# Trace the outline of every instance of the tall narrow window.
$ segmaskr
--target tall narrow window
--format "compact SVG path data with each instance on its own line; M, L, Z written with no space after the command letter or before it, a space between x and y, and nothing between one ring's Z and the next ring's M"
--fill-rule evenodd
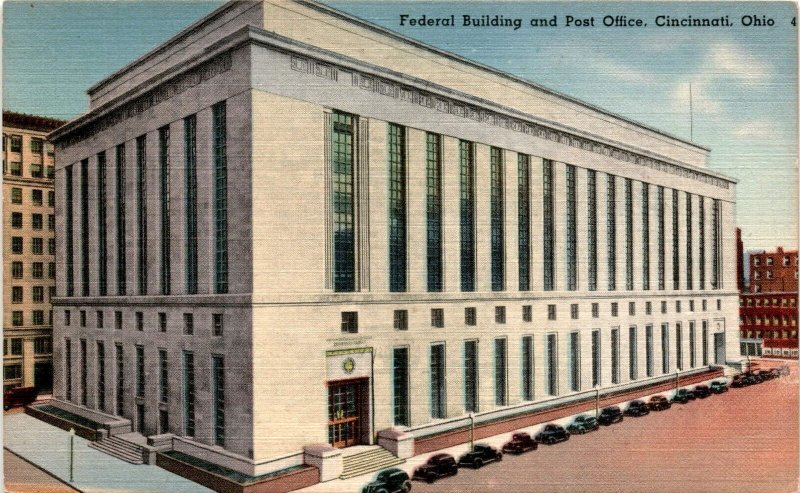
M694 368L696 365L696 343L695 345L696 337L696 325L694 321L689 321L689 344L690 368Z
M581 364L580 357L580 336L579 332L570 332L570 384L571 390L576 392L581 390L581 375L580 368Z
M98 232L98 294L105 297L107 294L107 207L106 184L106 156L105 152L100 152L97 156L97 210Z
M461 278L461 291L470 292L475 290L475 174L474 143L466 141L460 141L460 256Z
M667 374L670 370L670 364L669 355L670 351L669 344L669 331L668 324L664 323L661 326L661 342L662 364L662 374Z
M117 211L116 231L117 261L116 277L117 279L117 295L123 296L126 295L127 258L126 247L126 198L125 145L121 144L116 146L116 189Z
M619 384L619 349L620 344L619 337L619 330L620 329L616 328L611 330L611 379L613 384Z
M90 284L89 273L89 196L88 158L81 161L81 180L80 184L81 194L81 233L80 237L81 243L81 292L82 296L89 296L89 288Z
M406 136L405 127L394 124L389 124L388 129L389 169L389 195L388 199L389 215L389 291L394 292L403 292L407 290L406 274L407 260L407 239L406 222L407 218L406 201Z
M159 403L167 403L169 394L169 369L168 354L166 349L159 349Z
M522 339L522 393L522 400L531 401L534 399L533 383L533 340L532 336L524 336Z
M676 364L678 370L683 370L683 364L682 341L682 327L680 323L676 323L675 332L676 330Z
M186 224L186 237L185 241L186 261L186 290L188 294L198 294L198 248L197 225L197 169L196 146L196 114L184 118L185 169L186 189L186 202L185 206ZM192 420L192 432L193 430L193 418Z
M600 330L592 330L592 388L602 384L601 371L601 349Z
M214 437L214 443L218 446L224 447L225 443L225 368L223 356L215 355L212 358L212 405Z
M588 261L588 290L593 291L597 290L597 205L596 182L596 172L593 170L587 170L587 239Z
M68 337L65 340L65 363L64 367L65 377L65 396L67 401L72 401L72 360L71 341Z
M106 411L105 400L106 389L105 382L105 347L103 341L97 341L97 345L96 349L97 353L97 398L98 408L102 411Z
M566 280L567 290L573 291L577 289L577 228L576 171L574 166L568 165L566 167L566 256Z
M698 230L699 242L698 246L699 268L699 289L704 290L705 288L705 210L705 200L703 196L698 196Z
M427 283L429 292L441 292L443 288L443 262L442 187L441 146L441 135L433 133L426 133L426 174L427 178L426 187L427 233Z
M678 203L679 195L678 190L672 189L672 231L673 235L672 239L673 259L673 289L676 290L680 289L679 239L678 220L679 215L678 208Z
M490 150L490 228L491 262L491 287L493 291L502 291L505 287L505 260L504 227L504 172L503 151L493 146Z
M692 227L692 195L687 192L686 195L686 289L690 290L693 289L693 268Z
M629 376L630 380L636 380L638 377L638 351L637 330L637 326L629 326Z
M653 329L652 325L647 325L645 328L646 350L645 354L646 360L646 377L652 377L654 371L653 364Z
M81 387L81 404L86 407L88 400L88 380L87 382L88 374L87 349L87 343L85 339L80 339L80 357L81 361L80 372L81 379L80 383Z
M140 345L136 345L136 398L143 398L145 393L145 369L144 348Z
M665 290L665 218L664 195L664 186L658 186L657 191L657 199L658 205L657 214L658 218L657 222L658 261L658 290Z
M431 391L431 417L437 419L446 418L446 392L445 353L445 344L434 344L431 346L430 365Z
M642 182L642 192L641 196L642 202L641 206L642 220L642 290L650 290L650 227L649 214L650 210L649 205L649 184Z
M394 424L408 426L409 424L409 356L407 347L401 347L393 349L393 377L394 401L393 405L394 413Z
M530 160L529 156L521 153L518 156L518 256L519 278L519 291L526 291L530 290L530 241L531 237L530 222Z
M546 341L547 367L546 378L548 395L554 396L558 395L558 369L557 365L558 361L557 346L557 334L546 334Z
M625 205L625 246L626 262L625 266L626 276L626 290L634 290L633 275L633 202L632 197L633 193L632 188L633 188L631 179L626 178L624 183Z
M721 265L720 261L721 255L721 228L720 205L720 201L714 198L713 207L711 233L712 236L711 241L713 250L712 253L711 289L720 289L721 285Z
M477 346L478 342L474 340L464 342L464 383L465 411L470 412L478 412L478 350Z
M115 405L116 404L115 414L118 416L123 416L125 407L124 392L125 384L124 357L123 346L120 344L115 344L115 351L116 373Z
M73 227L73 166L71 165L66 167L66 189L65 193L66 205L65 211L66 219L65 238L66 262L66 295L69 297L74 296L74 276Z
M213 134L213 150L215 191L214 196L215 252L215 293L228 293L228 214L227 149L227 133L226 102L222 101L212 106Z
M170 127L167 125L159 129L160 193L160 209L161 219L160 223L161 235L160 253L161 289L161 294L165 295L169 295L171 291L171 260L170 245L171 241L170 230L170 211L171 207L170 200L170 162L169 158L170 144Z
M707 367L708 363L708 323L705 319L702 322L702 365Z
M138 295L143 295L147 294L147 269L148 265L147 252L147 237L148 233L147 226L147 180L146 173L147 169L146 154L146 136L142 135L136 139L137 175L136 189L137 203L137 235L138 239L137 246L137 254L138 266L137 270L138 290Z
M607 231L607 264L608 290L612 291L616 290L616 191L615 176L609 174L607 177L606 211Z
M498 406L504 406L508 404L507 399L507 340L504 338L499 338L494 340L495 358L495 404Z
M354 153L354 133L355 117L346 113L333 112L332 117L332 171L333 246L334 292L350 292L355 291L355 226Z
M183 393L184 435L190 437L195 436L195 374L194 353L187 351L183 351L183 381L184 389Z
M555 263L555 240L554 236L555 232L554 215L553 164L551 160L544 159L543 164L543 282L545 291L551 291L555 289L554 285Z

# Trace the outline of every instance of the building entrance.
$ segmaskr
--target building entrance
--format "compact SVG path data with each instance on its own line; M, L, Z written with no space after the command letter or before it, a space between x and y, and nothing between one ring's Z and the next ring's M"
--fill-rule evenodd
M368 418L369 414L369 390L367 378L328 383L329 399L329 419L328 440L331 445L338 448L347 447L369 442L365 437L369 432Z
M716 364L725 364L725 336L724 332L722 333L715 333L714 336L715 360Z

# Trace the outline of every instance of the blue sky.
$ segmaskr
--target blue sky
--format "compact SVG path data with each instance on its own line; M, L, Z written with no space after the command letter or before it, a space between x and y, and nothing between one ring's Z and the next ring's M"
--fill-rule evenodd
M797 247L797 31L789 22L797 14L791 2L671 3L429 2L325 2L331 5L409 36L522 77L682 137L690 138L689 84L692 84L693 140L712 149L709 167L741 180L737 188L737 222L742 229L746 248ZM4 6L3 49L3 108L63 118L73 117L87 110L86 88L136 58L223 2L138 3L50 2L5 2ZM524 19L558 16L559 28L477 28L460 26L463 15L496 15ZM666 28L653 25L656 15L698 18L728 16L734 26L723 28ZM434 17L456 16L456 27L415 27L399 25L400 14ZM640 28L607 28L599 25L606 14L642 18L649 26ZM740 17L754 14L774 19L774 27L742 27ZM566 15L583 18L595 17L595 28L567 28L562 24Z

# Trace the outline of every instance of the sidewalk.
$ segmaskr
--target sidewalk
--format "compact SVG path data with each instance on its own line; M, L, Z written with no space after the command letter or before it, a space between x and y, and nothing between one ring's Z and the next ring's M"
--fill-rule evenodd
M5 491L11 493L81 493L73 488L12 452L4 448L3 452L4 472L4 481Z
M88 441L76 436L74 440L74 481L70 484L84 493L130 492L211 493L211 490L158 467L149 465L133 465L119 460L94 449L88 447ZM11 451L38 466L65 483L69 483L69 433L24 414L17 413L4 415L4 445ZM52 491L43 487L33 490L17 490L48 492Z

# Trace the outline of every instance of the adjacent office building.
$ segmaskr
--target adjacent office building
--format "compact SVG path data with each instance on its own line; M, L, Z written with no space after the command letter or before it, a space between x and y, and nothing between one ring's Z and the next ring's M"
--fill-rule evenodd
M508 74L394 33L313 1L230 2L89 89L90 110L52 134L57 150L58 279L55 318L56 396L79 406L126 418L144 435L173 434L173 448L253 475L301 463L305 446L326 442L336 447L375 443L380 431L395 427L414 437L432 423L445 431L451 420L474 413L477 419L512 408L519 412L543 402L644 383L739 358L734 233L735 181L708 168L709 149Z
M3 204L4 270L3 279L4 305L3 336L4 350L4 390L20 387L38 386L40 392L49 392L52 388L52 320L51 299L55 294L55 195L53 184L55 170L53 145L46 140L47 133L63 125L64 121L38 116L4 111L2 144L3 158Z

